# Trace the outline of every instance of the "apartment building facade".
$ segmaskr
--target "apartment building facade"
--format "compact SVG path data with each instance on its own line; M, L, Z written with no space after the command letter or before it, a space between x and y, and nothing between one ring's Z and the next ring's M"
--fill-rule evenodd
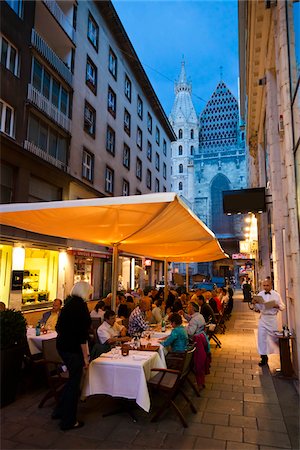
M176 137L111 2L45 0L41 1L4 0L1 7L1 203L47 201L109 196L133 195L170 190L170 166L167 162L170 155L170 144ZM1 299L8 305L20 306L20 301L25 309L47 306L49 301L67 294L75 280L84 279L93 283L95 299L110 290L111 257L110 249L60 238L47 237L2 226L1 259ZM135 278L134 285L151 284L160 279L162 272L161 263L155 262L146 270L141 259L136 260L136 268L132 262L132 255L123 255L120 261L120 287L128 288L134 270ZM16 296L12 291L12 284L16 271L20 271L24 281L21 295Z

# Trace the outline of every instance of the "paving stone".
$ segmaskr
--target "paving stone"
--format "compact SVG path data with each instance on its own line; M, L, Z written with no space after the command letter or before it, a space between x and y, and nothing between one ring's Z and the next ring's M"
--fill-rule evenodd
M242 415L243 411L243 403L242 401L234 400L229 400L225 401L221 399L208 399L206 410L208 412L220 413L229 414Z
M45 439L45 429L34 427L29 426L14 436L14 440L24 444L29 445L28 446L38 444L42 448L46 448L53 444L53 443L58 437L59 433L63 433L59 431L47 431L47 439ZM80 430L76 430L77 433Z
M17 423L12 422L10 421L6 421L1 431L1 438L4 439L9 439L21 431L25 428L25 425Z
M174 449L179 450L184 449L189 450L193 448L196 441L196 437L194 436L189 435L177 436L172 435L168 435L163 443L161 448L168 449Z
M232 385L228 384L227 386L227 384L219 383L215 383L214 385L213 383L212 389L220 391L232 391Z
M161 432L151 433L146 429L142 431L144 432L140 432L133 442L134 445L139 445L146 446L149 448L159 448L162 444L166 437L166 433Z
M227 441L227 443L226 450L258 450L258 446L253 444L238 442Z
M238 416L234 415L230 415L229 424L232 426L251 428L257 429L257 422L255 417Z
M232 440L233 441L242 442L243 438L243 432L242 428L238 427L226 426L216 425L214 431L213 438L218 439Z
M279 420L264 418L258 417L257 419L258 425L258 429L260 430L275 431L285 433L287 433L287 430L285 424L283 420Z
M221 393L221 398L227 400L243 400L243 395L245 394L238 392L230 392L224 391L222 392Z
M280 433L272 431L263 431L245 428L244 431L244 441L247 442L259 445L267 445L279 448L282 450L286 448L291 448L290 440L286 433Z
M246 416L259 417L265 417L271 419L281 419L282 421L282 413L279 405L274 405L258 403L246 402L244 402L244 415Z
M213 431L214 426L209 424L191 423L189 422L189 427L184 429L184 435L188 435L199 436L208 438L212 437Z
M229 415L227 414L222 414L205 412L206 413L203 414L202 423L218 425L228 425L229 423Z
M157 424L157 430L161 432L168 433L172 433L183 434L183 427L178 417L177 416L173 418L165 417L160 421ZM203 413L199 413L199 421L201 420L202 414ZM191 415L191 418L197 416L197 414L193 415ZM188 422L190 423L190 419Z
M265 404L270 403L278 404L278 399L276 394L270 394L266 393L262 394L255 394L245 393L244 396L244 401L249 402L254 402L261 403Z
M80 430L74 430L63 433L63 435L58 437L58 439L52 444L51 448L54 449L94 449L99 448L100 442L94 439L89 438L80 436L76 433Z
M221 396L221 392L216 390L209 390L203 389L205 390L201 391L201 397L204 398L220 398Z
M204 438L197 438L196 443L194 447L194 449L199 450L225 450L226 445L226 441L225 440L221 440Z
M17 447L18 443L17 442L6 439L1 438L0 448L3 450L9 449L13 449Z
M223 383L228 385L243 386L244 384L244 380L240 379L235 379L231 378L229 379L225 379L224 378Z
M238 373L236 374L241 373L239 374L243 373L243 368L226 368L226 372L231 373Z

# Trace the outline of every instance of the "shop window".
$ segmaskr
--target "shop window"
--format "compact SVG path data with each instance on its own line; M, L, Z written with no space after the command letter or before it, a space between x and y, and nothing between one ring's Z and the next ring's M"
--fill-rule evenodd
M79 281L85 281L91 284L92 280L92 275L93 259L89 257L85 257L80 255L75 255L74 264L74 283L78 282Z

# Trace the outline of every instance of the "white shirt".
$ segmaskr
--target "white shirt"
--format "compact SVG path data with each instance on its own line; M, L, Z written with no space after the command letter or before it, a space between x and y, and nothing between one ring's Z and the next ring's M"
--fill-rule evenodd
M104 344L108 339L112 338L119 337L121 332L124 327L123 325L119 325L119 324L115 322L113 326L109 325L105 320L98 328L97 331L98 337L101 343Z
M101 322L103 322L104 314L106 312L101 309L99 309L97 313L95 310L93 310L91 311L90 316L92 318L100 318L101 320Z
M275 291L273 290L270 291L270 294L266 294L264 289L257 294L263 298L265 302L273 301L274 300L279 307L280 312L281 311L285 309L285 306L281 299L280 295ZM268 315L272 316L277 315L278 311L278 308L272 308L266 309L264 305L265 304L257 304L256 303L255 308L261 312L261 314L265 316Z

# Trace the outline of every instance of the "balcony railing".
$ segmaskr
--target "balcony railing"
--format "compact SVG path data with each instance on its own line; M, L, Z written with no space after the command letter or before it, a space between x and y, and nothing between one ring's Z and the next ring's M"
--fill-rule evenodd
M31 142L25 139L24 144L24 148L39 157L57 167L67 173L69 173L70 169L67 165L57 159L53 157Z
M72 25L59 6L55 0L43 0L45 5L46 5L49 10L53 15L64 30L70 38L74 41L74 29Z
M45 113L59 125L65 129L66 131L70 132L71 128L71 120L64 114L60 111L45 97L35 88L30 83L28 86L28 94L27 98L33 103L42 111Z
M63 78L68 84L72 86L72 81L73 77L72 73L69 69L65 64L47 44L41 36L32 28L31 42L33 46L50 64Z

